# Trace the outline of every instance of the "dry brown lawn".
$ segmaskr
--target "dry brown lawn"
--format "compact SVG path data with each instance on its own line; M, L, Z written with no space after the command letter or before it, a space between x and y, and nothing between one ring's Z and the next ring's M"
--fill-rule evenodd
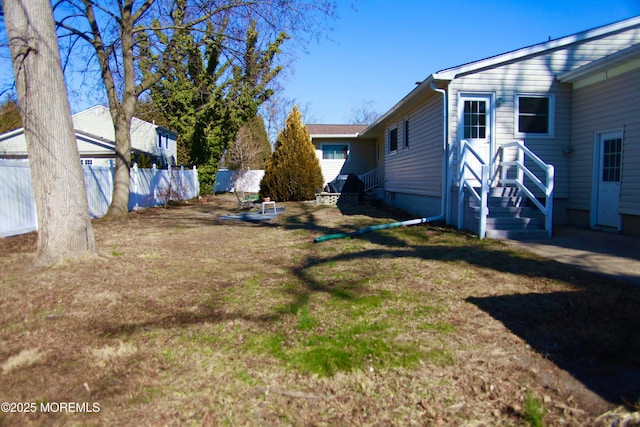
M509 248L498 241L483 240L437 225L403 227L364 234L357 238L313 243L315 236L404 219L400 213L369 207L347 210L304 203L286 203L286 211L270 222L255 223L218 218L234 210L236 198L226 195L184 205L135 212L125 224L94 223L100 257L44 270L33 270L34 234L0 240L0 401L11 403L0 412L0 425L251 425L337 426L384 425L535 425L535 412L548 425L589 425L601 414L625 403L632 408L640 398L640 294L638 289Z

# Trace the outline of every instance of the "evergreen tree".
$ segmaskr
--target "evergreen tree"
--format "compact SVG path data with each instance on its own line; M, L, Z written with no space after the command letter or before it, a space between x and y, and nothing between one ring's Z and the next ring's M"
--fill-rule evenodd
M317 157L309 134L302 122L302 115L295 105L286 122L285 128L279 135L274 152L267 165L260 187L260 194L264 197L270 197L275 200L282 201L295 201L310 200L314 198L316 190L323 187L323 177L319 161Z
M184 49L189 52L186 62L153 88L151 94L154 104L162 109L169 121L169 127L182 135L179 141L189 156L188 164L198 165L201 193L207 194L212 192L220 159L233 142L240 127L250 119L256 116L259 106L274 93L268 86L283 68L273 64L280 51L280 46L289 37L282 32L262 50L259 45L259 36L255 21L247 30L243 55L224 59L223 53L224 35L216 34L211 30L209 40L204 50L199 49L193 40L185 42Z
M14 130L22 127L22 122L19 111L17 103L15 99L8 98L0 107L0 134Z
M271 147L264 124L263 119L257 115L254 118L242 126L239 130L233 143L225 155L225 163L227 168L236 170L257 169L264 169L271 154Z

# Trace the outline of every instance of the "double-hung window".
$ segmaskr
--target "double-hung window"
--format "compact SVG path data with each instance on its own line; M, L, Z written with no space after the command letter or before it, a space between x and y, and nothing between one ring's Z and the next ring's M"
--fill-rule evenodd
M554 131L554 97L545 95L517 94L515 100L516 114L515 133L516 137L553 137Z

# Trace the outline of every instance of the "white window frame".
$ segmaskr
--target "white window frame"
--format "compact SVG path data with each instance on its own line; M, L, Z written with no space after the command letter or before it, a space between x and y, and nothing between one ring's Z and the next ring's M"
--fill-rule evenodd
M336 161L343 162L348 160L349 159L350 151L350 144L346 142L329 142L321 144L320 149L321 153L321 157L320 157L322 161ZM347 147L346 154L346 158L344 159L325 159L324 156L324 147L327 146L335 146L338 145L343 145Z
M390 154L399 152L398 151L398 142L399 144L398 137L398 127L396 124L396 126L388 128L387 132L388 146L388 153ZM395 129L396 135L396 145L395 149L391 149L391 134Z
M410 145L409 144L409 129L410 125L409 122L409 118L405 118L403 121L403 149L405 150L409 149Z
M542 139L551 139L555 137L555 95L546 93L516 93L514 97L514 137L524 139L533 139L537 138ZM543 134L544 133L519 132L519 119L520 115L519 108L519 98L525 98L547 98L549 101L548 124L548 132Z

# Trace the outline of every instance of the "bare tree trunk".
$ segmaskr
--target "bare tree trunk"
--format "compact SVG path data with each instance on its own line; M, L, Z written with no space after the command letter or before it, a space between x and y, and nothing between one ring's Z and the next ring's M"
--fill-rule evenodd
M39 229L38 233L36 266L51 266L67 258L75 258L96 253L94 235L89 216L85 184L60 62L60 57L50 0L4 0L3 5L20 109L24 127L30 162Z
M115 147L116 152L114 181L114 189L110 206L103 220L118 221L122 221L128 218L128 211L130 192L130 168L132 167L131 160L131 138L130 133L132 112L128 114L121 111L122 107L111 112L114 125L116 142Z

